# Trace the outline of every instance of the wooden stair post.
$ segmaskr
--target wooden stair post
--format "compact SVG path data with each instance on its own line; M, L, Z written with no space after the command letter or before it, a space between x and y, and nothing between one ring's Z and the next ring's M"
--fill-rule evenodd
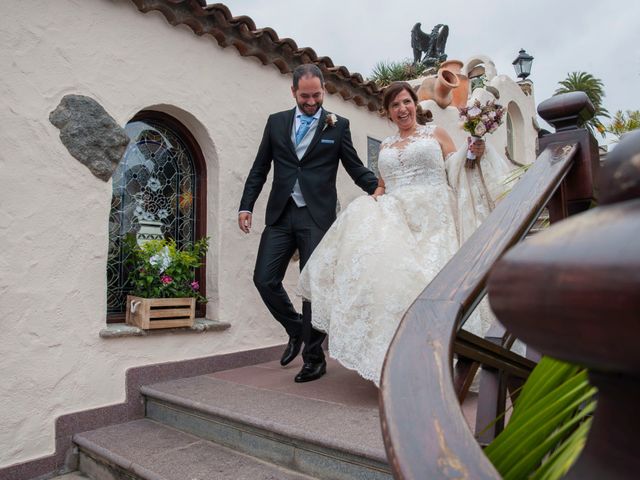
M609 155L599 180L602 186L601 206L577 216L566 220L511 250L495 266L489 282L489 292L492 306L498 317L508 329L544 354L587 367L591 381L599 391L592 427L584 450L566 478L575 480L618 479L636 479L640 474L640 450L637 437L640 430L640 349L637 342L640 329L640 129L625 136Z

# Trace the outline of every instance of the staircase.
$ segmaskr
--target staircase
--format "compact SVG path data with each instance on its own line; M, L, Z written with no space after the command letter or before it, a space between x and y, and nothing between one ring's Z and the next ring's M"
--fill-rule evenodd
M92 479L214 480L219 479L286 480L321 479L344 480L387 480L392 478L383 445L378 409L378 390L374 385L330 360L327 375L314 382L299 384L293 383L293 377L302 366L299 358L285 369L276 361L141 387L145 401L146 418L75 435L74 441L79 451L79 471ZM463 407L468 421L473 422L475 397L471 396Z

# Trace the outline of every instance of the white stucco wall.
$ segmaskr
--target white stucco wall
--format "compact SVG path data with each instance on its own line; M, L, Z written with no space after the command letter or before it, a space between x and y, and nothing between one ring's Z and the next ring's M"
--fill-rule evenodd
M187 27L171 27L160 13L141 14L129 0L34 0L0 3L0 112L2 124L0 131L0 286L2 326L0 376L3 380L0 403L0 468L54 452L54 419L60 415L124 401L124 377L126 369L140 365L194 358L279 344L286 340L282 328L271 318L259 298L251 279L267 195L267 185L256 207L255 229L246 237L237 228L236 215L243 184L257 148L268 113L293 107L289 76L282 76L274 66L263 66L254 58L242 58L233 48L221 49L211 36L198 37ZM208 315L233 324L227 332L196 335L166 335L105 340L97 335L105 325L106 293L107 228L112 184L99 180L67 152L48 116L65 94L84 94L97 100L123 127L138 110L153 108L172 114L190 128L204 153L208 168L208 230L213 242L208 262ZM366 135L383 139L393 127L363 108L329 95L326 107L351 119L354 144L366 162ZM359 193L344 172L340 176L340 200L343 206ZM291 285L296 275L290 275L286 281Z

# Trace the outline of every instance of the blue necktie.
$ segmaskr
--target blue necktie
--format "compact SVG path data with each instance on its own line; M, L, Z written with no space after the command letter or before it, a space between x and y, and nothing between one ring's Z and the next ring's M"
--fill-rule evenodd
M296 146L298 145L308 131L314 119L314 116L300 115L299 117L300 123L295 136Z

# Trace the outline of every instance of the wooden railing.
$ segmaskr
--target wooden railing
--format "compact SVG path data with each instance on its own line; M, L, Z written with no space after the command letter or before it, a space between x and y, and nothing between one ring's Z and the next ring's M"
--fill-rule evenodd
M594 168L597 164L597 143L586 130L577 128L577 123L593 114L593 107L584 94L580 92L551 98L539 106L539 114L557 128L557 133L543 138L541 142L542 153L509 194L420 295L404 316L388 352L383 371L380 393L382 431L388 458L397 479L498 479L499 475L484 455L478 443L467 426L458 402L459 394L454 387L451 365L454 348L460 356L499 368L509 368L514 374L528 368L519 357L509 354L506 349L460 330L465 320L484 295L489 271L503 254L526 235L544 207L548 205L552 219L557 220L588 206L593 198Z
M585 449L565 478L585 480L635 479L640 476L640 449L637 442L640 429L640 349L637 344L640 328L640 129L624 137L608 157L601 173L602 191L598 208L569 219L508 252L496 266L490 277L489 289L492 307L505 326L542 353L563 360L588 367L590 380L598 389L598 401Z

